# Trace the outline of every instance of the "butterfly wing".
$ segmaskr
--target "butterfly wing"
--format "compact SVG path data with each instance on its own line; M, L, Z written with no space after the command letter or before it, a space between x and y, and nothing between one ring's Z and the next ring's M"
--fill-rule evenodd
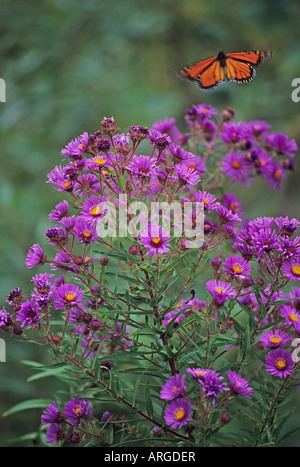
M238 52L230 53L226 54L226 57L229 58L250 64L256 66L262 63L268 58L272 56L272 53L269 51L245 51L243 52Z
M200 88L205 89L210 89L216 86L220 83L225 81L225 73L224 68L220 65L219 61L215 61L200 74L197 81Z
M232 81L238 83L243 83L251 81L255 75L255 69L248 63L243 62L232 58L227 58L226 63L226 67L225 71L227 80Z
M211 66L216 60L217 56L214 56L195 63L189 66L182 69L179 73L182 78L187 79L194 81L198 79L199 75L205 70Z

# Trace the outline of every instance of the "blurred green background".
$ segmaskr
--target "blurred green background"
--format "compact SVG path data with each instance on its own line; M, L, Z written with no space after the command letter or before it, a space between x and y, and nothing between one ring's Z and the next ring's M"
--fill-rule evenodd
M184 131L183 115L186 108L204 102L220 109L227 105L236 109L236 119L267 119L275 132L285 132L300 144L300 103L294 103L291 98L293 78L300 77L300 9L298 0L232 0L228 2L213 0L155 0L148 2L136 0L0 0L1 25L0 38L1 61L0 76L6 83L6 103L0 103L1 158L0 183L0 250L0 298L2 306L9 291L18 286L29 292L32 273L24 268L24 260L29 246L37 241L46 246L43 235L48 226L48 214L63 197L45 183L47 173L61 161L60 148L84 131L94 132L102 118L114 116L122 133L135 123L150 127L155 120L176 116L178 126ZM256 77L250 84L240 85L227 83L212 91L204 92L191 84L173 78L173 72L195 61L214 55L222 49L228 51L271 49L275 55L259 69ZM57 388L56 380L49 380L45 383L30 383L25 380L33 373L19 362L23 359L47 360L45 352L35 346L18 344L7 338L7 363L0 363L0 414L16 403L29 398L49 397ZM255 183L252 189L234 189L243 202L246 216L285 215L299 218L300 164L296 163L296 169L284 183L281 192L267 191L265 183ZM10 440L35 429L39 423L40 409L0 419L0 445L5 446ZM292 440L294 446L300 446L300 440L295 436Z

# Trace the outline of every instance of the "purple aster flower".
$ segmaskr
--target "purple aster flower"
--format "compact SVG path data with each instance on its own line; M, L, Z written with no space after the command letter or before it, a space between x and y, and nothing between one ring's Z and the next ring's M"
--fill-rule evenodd
M72 258L66 253L62 251L57 253L51 264L52 269L55 269L60 268L65 270L69 270L74 272L78 272L79 268L78 267L74 262Z
M0 328L2 328L3 329L11 324L10 314L9 314L4 308L0 310Z
M64 415L68 422L76 426L80 425L82 420L89 420L92 416L93 412L92 407L89 401L81 400L75 397L70 401L66 404L64 411Z
M184 315L182 314L178 314L178 311L171 311L165 315L163 321L162 319L162 324L166 326L166 328L169 324L171 322L174 320L174 325L178 324L184 319ZM175 318L175 320L173 319Z
M21 326L23 327L27 326L28 328L33 327L37 327L41 319L40 310L40 309L37 303L33 300L28 300L25 302L23 302L16 316L17 321L21 322Z
M106 411L102 414L101 421L105 423L106 422L112 417L111 413L108 411Z
M65 435L62 428L61 424L55 423L52 424L48 426L46 433L46 443L52 445L56 444L60 441L65 438Z
M202 132L204 140L210 142L215 135L218 127L215 123L207 118L204 118L201 122L200 124L202 129Z
M204 227L204 232L206 235L210 233L210 232L214 232L216 230L217 226L216 224L212 223L212 222L205 219L204 222L203 229Z
M42 424L55 423L60 423L63 421L63 417L64 418L59 406L54 402L48 405L48 406L43 413L43 414L41 418L41 422Z
M224 304L226 300L233 298L235 294L233 287L228 283L218 280L211 280L206 283L206 287L209 293L212 295L214 304L218 307L223 305Z
M241 254L246 261L250 261L254 255L254 248L244 243L240 243L238 242L234 244L234 248Z
M171 143L169 146L169 150L173 159L176 165L177 164L183 162L183 161L192 160L195 158L194 154L183 149L181 146Z
M287 136L285 134L281 133L272 133L268 135L267 134L266 141L271 147L275 149L276 153L279 155L285 155L290 157L294 157L294 152L298 150L298 147L294 139L293 140L289 140Z
M203 377L198 379L199 382L202 386L203 391L206 395L207 397L212 399L212 405L214 405L216 397L221 393L225 392L223 391L228 391L229 389L226 384L222 382L224 378L217 373L217 372L213 370L209 370Z
M252 234L252 245L253 245L257 255L258 260L259 259L266 254L270 253L271 251L280 247L280 243L276 231L269 228L261 228L260 230Z
M35 283L35 287L31 295L32 297L41 308L49 303L53 295L53 288L52 284L53 274L41 273L43 274L38 274L31 279Z
M84 291L80 289L78 285L72 284L63 284L58 287L55 291L54 305L56 310L62 309L66 306L70 307L75 305L81 302L84 296Z
M75 444L79 444L81 440L80 437L80 436L77 432L73 431L68 435L68 439L70 443Z
M169 146L169 144L173 142L172 141L170 137L166 133L162 133L158 130L152 129L153 130L149 130L148 136L151 145L157 148L161 151Z
M190 401L184 398L180 397L172 401L166 408L164 418L167 425L171 426L171 428L181 428L188 423L191 415L191 405Z
M142 179L150 177L156 173L157 169L156 163L155 159L144 155L139 155L141 156L133 156L133 158L129 165L126 168L134 175Z
M162 229L162 227L159 227L159 229L157 233L157 235L151 235L151 228L149 225L148 230L148 236L140 235L141 244L145 247L149 249L146 255L154 255L154 256L167 253L169 251L170 245L169 243L170 237L165 235Z
M248 124L244 122L240 121L241 122L234 122L230 121L225 123L224 123L222 131L220 135L220 137L224 142L229 143L237 143L244 139L245 139L245 137L248 133Z
M202 380L203 381L205 375L211 371L213 370L199 368L195 368L191 369L192 368L187 368L187 372L198 381Z
M232 212L232 211L223 206L219 203L216 203L215 208L215 210L219 216L219 219L221 223L236 222L241 222L242 219L238 216L239 215Z
M257 174L261 175L266 176L271 169L272 168L273 160L266 151L262 150L262 148L258 147L259 148L254 148L250 153L251 157L251 161L252 161L256 170Z
M278 329L273 329L275 330L270 330L265 332L260 338L259 341L263 343L264 348L275 348L284 346L289 344L291 340L292 339L290 335L285 332Z
M82 220L84 219L78 219L74 229L74 233L81 243L89 243L97 241L100 238L98 237L96 227L94 223L87 221Z
M60 167L56 166L47 176L48 179L47 182L48 183L54 184L58 192L59 191L72 191L74 186L74 181L73 181L69 179L65 176L63 168L59 166Z
M100 183L96 175L90 173L79 175L74 184L74 192L77 194L83 195L95 193L100 191Z
M76 179L78 175L78 170L77 166L73 163L71 163L69 164L63 168L63 174L66 180L76 180Z
M241 395L246 397L250 399L252 398L253 388L249 386L249 382L233 371L228 371L227 376L229 381L230 387L232 394L237 395Z
M242 215L241 203L236 197L233 193L227 193L222 196L222 205L226 208L232 211L232 213L237 214L240 216Z
M214 108L207 104L200 104L198 105L193 105L192 108L187 109L186 114L186 118L188 122L192 122L196 121L198 122L204 119L207 119L214 116L218 115L218 111Z
M294 323L300 323L300 315L295 308L290 305L291 304L285 304L287 305L283 305L280 309L280 316L284 318L285 318L285 325L288 326L294 325Z
M293 258L283 263L282 268L283 275L289 279L295 281L300 280L300 259L299 257L297 258Z
M63 218L60 220L60 224L64 227L67 233L74 233L74 228L78 221L78 217L77 217L74 215L70 216L68 216Z
M181 134L179 130L176 126L175 124L176 122L175 118L165 118L153 123L152 128L164 134L166 134L170 136L171 140L175 142L179 142L180 140Z
M245 183L246 185L250 186L250 180L249 176L251 171L251 167L248 162L245 158L244 155L236 152L230 152L226 154L221 164L224 174L237 182L241 185Z
M64 217L68 216L69 205L67 201L65 200L64 200L56 205L54 211L53 209L49 215L49 220L54 221L58 221Z
M70 157L76 158L80 158L82 155L86 150L88 146L89 140L89 136L87 132L84 132L84 133L69 143L61 150L61 154Z
M48 242L52 245L56 245L60 243L65 243L67 239L67 236L61 226L56 226L52 228L51 228L46 231L44 235L48 238Z
M289 351L279 348L275 350L270 352L266 358L266 371L272 375L277 376L281 378L285 378L293 373L294 365L292 358L292 356Z
M215 208L217 199L215 196L208 192L200 190L197 190L193 192L193 196L194 196L196 202L203 203L204 209L208 212L209 212Z
M278 217L274 219L276 224L277 224L279 231L281 235L286 235L290 237L294 232L294 231L298 229L300 223L297 219L293 218L294 219L290 219L287 217Z
M191 168L189 168L187 164L185 162L175 165L175 171L178 177L181 184L184 185L189 185L193 186L197 184L200 180L200 179L199 175L195 169Z
M93 196L85 201L82 207L81 212L81 216L84 220L96 222L97 221L104 216L105 212L103 209L102 205L105 201L105 199L101 197L97 197Z
M46 257L43 251L41 246L39 244L35 244L30 247L30 248L26 257L25 264L28 269L32 268L38 264L42 264L46 261Z
M278 163L274 161L268 166L268 168L264 174L270 188L277 190L280 188L282 180L286 177L286 173L284 168Z
M300 237L296 237L292 240L287 236L286 236L282 238L282 243L278 246L278 250L282 253L283 259L295 258L300 257Z
M267 122L258 120L256 120L248 123L248 131L252 133L256 138L261 139L259 138L265 134L270 128L270 126Z
M169 401L174 399L180 396L183 396L186 392L185 380L185 376L183 375L176 374L167 380L161 389L160 396L161 399Z
M251 267L249 263L244 259L238 255L234 255L226 259L223 265L223 269L225 273L232 277L238 278L243 280L251 278Z
M87 167L92 170L99 171L101 171L102 168L111 165L112 161L110 155L106 154L103 154L95 156L87 161Z

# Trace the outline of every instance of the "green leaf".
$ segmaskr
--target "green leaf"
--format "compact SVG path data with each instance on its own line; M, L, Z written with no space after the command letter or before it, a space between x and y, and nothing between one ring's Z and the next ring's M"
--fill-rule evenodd
M146 389L146 410L148 415L152 418L153 416L153 405L151 397L151 392L149 384L149 382Z
M6 417L19 412L26 410L38 408L42 408L44 409L53 401L48 399L36 399L32 400L24 401L20 403L19 403L8 410L4 413L3 412L3 417Z

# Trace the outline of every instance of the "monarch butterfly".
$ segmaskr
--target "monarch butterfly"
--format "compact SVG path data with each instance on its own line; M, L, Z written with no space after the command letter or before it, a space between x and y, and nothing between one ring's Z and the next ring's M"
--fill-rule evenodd
M252 67L259 65L266 59L272 56L272 53L268 51L249 51L229 53L225 53L222 51L215 56L205 59L183 68L179 73L180 77L193 81L196 81L199 87L203 89L210 89L225 81L226 80L238 83L250 82L255 77L255 69Z

